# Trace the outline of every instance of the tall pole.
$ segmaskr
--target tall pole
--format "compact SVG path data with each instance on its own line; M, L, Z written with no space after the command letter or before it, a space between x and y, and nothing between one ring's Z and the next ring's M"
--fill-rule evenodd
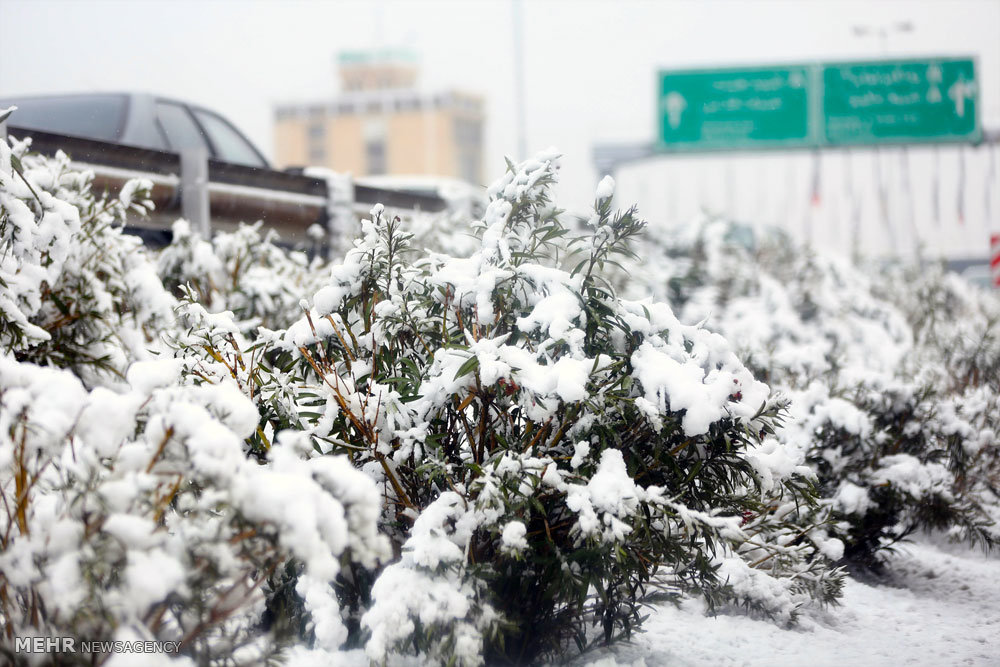
M878 199L878 207L879 213L882 218L890 245L894 253L898 250L895 230L889 217L888 204L888 197L882 173L882 166L881 153L876 146L875 159L873 163L874 167L874 177Z
M902 184L904 204L914 238L914 248L917 261L920 262L922 258L922 250L919 229L916 222L916 213L912 193L910 177L910 168L909 152L907 146L901 147L901 160Z
M512 24L514 47L515 87L515 99L517 119L517 135L518 159L523 160L527 158L524 80L523 33L523 11L522 0L512 0Z
M756 188L758 196L757 199L757 208L758 212L756 218L763 223L768 217L768 204L767 197L768 185L766 182ZM766 179L765 173L763 169L758 169L756 173L757 182L760 183L761 178Z
M820 152L817 148L812 155L812 169L810 189L810 201L809 208L804 219L806 227L805 232L805 240L806 244L811 246L813 243L813 230L815 226L815 220L818 216L821 199L821 159Z
M965 146L959 146L958 178L957 195L957 208L960 226L965 224L965 199L966 177Z
M986 179L984 186L984 200L985 218L987 229L990 229L994 225L993 214L993 192L995 188L995 184L997 172L996 145L991 145L987 143L985 147L988 159L988 165Z
M934 220L937 227L941 227L940 184L940 155L939 146L935 145L933 149L933 176L932 201L932 205Z
M791 220L792 216L792 206L791 195L793 188L792 187L785 188L784 217L785 220ZM795 168L793 162L790 160L786 160L786 183L790 184L795 182Z
M882 157L881 146L876 145L874 158L875 166L874 176L879 205L878 209L888 233L893 252L896 252L894 232L889 215L889 205L887 191L885 186L882 168Z
M846 196L851 223L851 258L856 263L860 260L860 218L861 208L860 201L855 192L854 182L853 159L853 154L849 151L845 155L845 178Z
M726 186L725 203L726 209L725 213L727 218L731 221L735 219L735 180L731 160L726 160L725 169L725 188Z

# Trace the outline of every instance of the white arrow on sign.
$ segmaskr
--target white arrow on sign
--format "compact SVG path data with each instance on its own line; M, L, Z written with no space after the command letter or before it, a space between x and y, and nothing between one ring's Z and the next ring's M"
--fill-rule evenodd
M973 99L975 94L976 88L975 83L966 82L964 77L960 77L948 90L948 96L954 101L956 113L962 119L965 114L965 103L966 99Z
M679 127L682 114L687 107L687 103L683 95L675 91L672 91L666 95L663 103L666 111L670 127L675 130Z

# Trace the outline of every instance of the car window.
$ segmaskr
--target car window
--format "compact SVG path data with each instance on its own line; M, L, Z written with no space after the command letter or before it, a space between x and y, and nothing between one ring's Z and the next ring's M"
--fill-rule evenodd
M178 151L188 148L201 147L208 149L208 145L204 138L200 129L189 112L182 105L160 101L157 104L157 116L171 150Z
M199 122L207 133L215 151L216 158L227 162L244 165L265 168L266 165L252 145L234 128L227 121L213 113L195 108L194 112Z
M127 97L120 95L82 95L47 98L11 98L3 103L18 106L10 120L10 124L20 127L105 141L114 141L120 139L126 107Z

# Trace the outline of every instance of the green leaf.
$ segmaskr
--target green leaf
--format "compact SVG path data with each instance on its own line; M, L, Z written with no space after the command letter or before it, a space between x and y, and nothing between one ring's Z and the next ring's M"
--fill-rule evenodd
M65 304L58 296L54 291L51 295L52 300L61 314L64 316L69 316L69 308Z
M401 359L401 363L407 371L411 374L413 378L420 378L420 372L417 366L409 357L404 357Z
M543 235L541 239L542 241L546 241L563 236L570 231L567 229L552 228Z
M472 356L465 361L455 374L454 379L457 379L466 375L477 369L479 365L479 361L477 356Z
M575 276L584 266L586 266L589 261L589 258L580 261L574 268L571 272L571 276Z

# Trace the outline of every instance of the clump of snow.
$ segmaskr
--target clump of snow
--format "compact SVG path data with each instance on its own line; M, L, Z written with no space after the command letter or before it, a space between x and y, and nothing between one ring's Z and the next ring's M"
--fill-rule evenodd
M596 196L598 200L610 199L613 195L615 190L615 180L609 175L605 175L598 184L596 192Z
M527 542L525 539L526 527L521 521L510 521L504 527L501 536L501 541L503 548L513 553L517 553L527 547Z

